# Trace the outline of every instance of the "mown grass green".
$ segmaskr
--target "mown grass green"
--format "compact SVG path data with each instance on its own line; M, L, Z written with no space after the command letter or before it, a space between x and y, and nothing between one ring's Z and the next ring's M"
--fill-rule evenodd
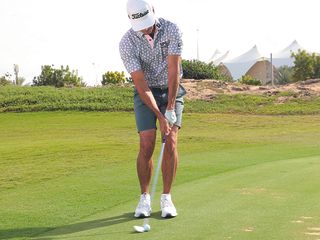
M6 86L0 88L0 112L24 112L47 111L133 111L133 86L113 86L93 88L64 88L42 87L24 87ZM210 100L186 100L185 112L205 113L231 113L277 115L283 114L287 115L316 114L320 114L320 97L314 96L299 97L291 96L293 94L288 92L286 93L279 93L273 96L263 95L239 94L230 95L226 94L220 94L216 95ZM285 95L290 95L284 103L279 103L278 98Z
M137 202L139 192L135 169L135 160L138 147L138 138L135 130L133 113L87 112L41 112L39 113L0 113L0 217L0 239L169 239L279 239L314 240L320 224L319 184L320 180L320 116L266 116L223 114L185 114L183 127L180 133L180 164L173 194L179 213L177 218L165 221L159 218L158 196L162 186L159 184L151 223L152 231L138 236L132 232L132 225L141 225L143 221L133 219L132 214ZM159 152L158 142L155 155Z

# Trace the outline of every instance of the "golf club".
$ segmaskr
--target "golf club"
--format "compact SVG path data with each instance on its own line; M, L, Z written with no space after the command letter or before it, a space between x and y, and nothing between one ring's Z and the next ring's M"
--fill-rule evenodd
M162 144L159 157L158 160L157 166L153 180L151 192L150 196L151 202L152 204L155 193L159 175L160 169L162 162L165 145L165 138L162 139ZM143 224L143 226L135 226L133 227L135 232L141 233L150 231L151 228L149 224L149 219L147 218L145 218Z

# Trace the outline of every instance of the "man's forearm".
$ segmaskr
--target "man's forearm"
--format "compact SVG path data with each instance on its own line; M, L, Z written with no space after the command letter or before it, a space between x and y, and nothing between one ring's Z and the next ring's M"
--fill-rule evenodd
M158 119L163 118L163 114L160 111L155 100L153 95L144 78L144 76L142 72L141 71L137 71L137 72L131 74L134 84L143 103L147 105L155 114Z
M163 115L160 111L155 100L153 95L150 89L148 90L142 90L142 89L139 91L138 87L137 90L142 101L154 112L158 119L162 117L163 117Z
M180 56L169 56L168 59L168 102L167 109L169 110L173 110L175 107L175 102L180 81Z
M179 81L180 81L178 76L171 76L173 77L169 77L168 84L168 102L167 109L172 110L175 108L175 102L179 85Z

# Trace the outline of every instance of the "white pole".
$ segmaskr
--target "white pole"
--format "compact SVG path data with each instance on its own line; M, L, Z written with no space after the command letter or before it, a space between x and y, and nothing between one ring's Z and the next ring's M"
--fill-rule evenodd
M18 78L19 72L19 68L18 64L14 64L14 68L15 78L15 85L18 85L18 80L19 76Z

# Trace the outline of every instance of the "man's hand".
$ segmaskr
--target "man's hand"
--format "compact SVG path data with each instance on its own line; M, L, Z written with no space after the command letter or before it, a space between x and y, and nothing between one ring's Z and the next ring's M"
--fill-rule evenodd
M165 117L162 115L163 116L159 118L160 130L162 134L162 136L166 136L170 134L171 130L171 127Z
M168 122L171 126L175 124L174 123L178 120L177 119L176 115L175 110L169 110L167 109L165 113L165 118L166 118Z

